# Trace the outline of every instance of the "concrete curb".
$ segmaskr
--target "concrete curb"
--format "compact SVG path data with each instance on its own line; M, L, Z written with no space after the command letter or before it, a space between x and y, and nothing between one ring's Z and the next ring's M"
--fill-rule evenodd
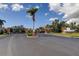
M27 36L27 38L31 39L35 39L39 37L37 36Z

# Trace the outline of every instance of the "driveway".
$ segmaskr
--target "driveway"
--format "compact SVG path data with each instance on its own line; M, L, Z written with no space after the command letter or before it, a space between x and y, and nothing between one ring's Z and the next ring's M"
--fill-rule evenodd
M79 57L79 39L69 38L60 37L48 35L46 34L39 34L39 37L35 39L28 39L25 34L12 34L5 37L1 38L0 39L0 56L77 56L78 55Z

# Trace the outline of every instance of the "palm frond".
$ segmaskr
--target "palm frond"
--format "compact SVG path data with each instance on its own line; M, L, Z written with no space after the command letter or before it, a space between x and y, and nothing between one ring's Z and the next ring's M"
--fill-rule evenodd
M32 8L28 10L27 13L28 13L32 16L33 15L37 12L38 8Z
M0 19L0 25L4 25L4 21L5 22L7 21Z

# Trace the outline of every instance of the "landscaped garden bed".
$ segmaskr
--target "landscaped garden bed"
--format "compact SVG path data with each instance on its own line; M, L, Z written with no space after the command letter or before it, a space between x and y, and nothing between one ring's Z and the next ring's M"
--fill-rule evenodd
M31 30L28 30L26 34L27 38L37 38L38 37L35 32L32 31L34 30L29 29Z

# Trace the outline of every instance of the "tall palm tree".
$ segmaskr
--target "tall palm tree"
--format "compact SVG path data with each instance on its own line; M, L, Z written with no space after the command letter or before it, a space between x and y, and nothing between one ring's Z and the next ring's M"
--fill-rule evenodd
M4 26L4 22L5 22L7 21L0 19L0 27L1 29L3 24Z
M38 10L38 8L32 8L30 9L26 12L30 14L31 17L32 15L33 25L33 34L35 30L34 28L35 26L35 14Z

